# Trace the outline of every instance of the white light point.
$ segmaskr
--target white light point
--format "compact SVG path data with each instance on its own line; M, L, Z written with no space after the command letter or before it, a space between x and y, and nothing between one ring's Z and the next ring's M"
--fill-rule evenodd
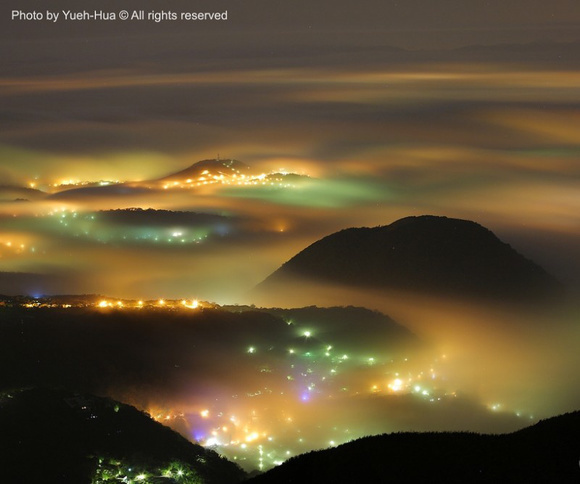
M403 381L399 378L397 378L387 385L392 391L397 392L402 390L403 388Z

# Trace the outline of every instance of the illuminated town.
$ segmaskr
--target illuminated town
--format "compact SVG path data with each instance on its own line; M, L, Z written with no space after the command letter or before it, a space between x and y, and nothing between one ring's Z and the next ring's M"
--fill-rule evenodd
M290 317L294 310L265 309L242 306L224 306L195 299L179 299L129 300L96 296L60 296L39 298L5 298L0 304L0 311L25 310L40 315L53 311L89 311L118 318L123 313L152 317L162 326L165 314L175 314L185 318L194 318L225 312L236 314L248 313L285 314L283 331L276 334L276 341L258 337L255 343L236 345L235 340L224 340L221 352L228 353L239 368L223 381L232 388L229 396L226 388L204 397L198 394L169 406L148 397L150 403L142 408L154 419L177 430L193 441L216 450L248 471L253 469L266 470L282 463L289 458L310 450L335 446L369 434L402 429L396 418L403 406L431 412L428 407L452 409L461 396L455 382L448 380L445 369L453 364L451 355L433 355L433 350L402 343L375 345L367 339L380 337L376 330L371 333L362 326L358 335L352 334L347 341L327 328L324 323L297 321ZM488 412L491 420L494 414L506 416L512 414L513 422L533 421L533 416L507 407L496 401L480 407L480 412ZM209 359L206 363L206 371L213 372ZM137 397L131 404L142 405ZM240 387L239 378L247 383Z
M90 188L109 187L117 185L127 185L131 187L141 187L149 189L194 189L224 186L257 187L271 187L292 188L296 186L296 182L309 177L289 172L282 169L269 173L256 173L247 165L239 161L231 159L221 159L219 157L215 159L199 161L186 170L155 180L137 182L129 180L125 181L115 180L86 181L70 178L61 180L55 183L47 183L41 180L37 180L28 182L29 188L38 190L44 188L47 193L56 193L79 188Z

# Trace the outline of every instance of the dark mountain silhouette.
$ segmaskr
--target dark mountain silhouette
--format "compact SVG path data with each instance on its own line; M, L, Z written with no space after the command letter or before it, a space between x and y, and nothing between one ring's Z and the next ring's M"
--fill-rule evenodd
M358 482L429 483L435 482L462 483L580 483L580 469L578 463L580 452L580 410L540 422L534 426L506 435L484 435L469 433L401 433L367 437L330 449L312 452L295 457L278 467L249 481L253 484L309 483L351 483Z
M234 175L249 174L251 167L240 161L232 159L217 159L208 159L199 161L187 168L178 172L168 175L157 180L158 181L183 181L187 179L197 179L201 176L206 175L216 176L223 175L226 177L231 177Z
M354 306L325 308L314 306L290 309L274 308L255 308L235 306L227 307L224 309L265 312L280 318L298 329L300 336L295 338L295 347L318 344L322 340L327 344L348 346L349 350L354 351L361 350L380 353L387 352L401 353L408 349L417 349L421 344L421 340L407 328L399 324L388 316L380 312ZM312 333L308 338L303 335L304 330Z
M2 458L1 481L13 483L50 482L84 484L109 481L119 483L124 475L133 482L184 482L217 483L238 483L245 477L242 470L213 451L192 443L170 429L154 421L148 416L132 407L109 399L62 390L37 388L0 395L0 446Z
M128 183L118 183L104 186L94 185L84 186L76 188L67 188L54 194L48 195L47 199L54 200L69 200L89 198L108 197L114 197L118 196L127 197L137 196L150 193L150 189L144 186L141 186Z
M35 189L26 187L22 187L14 185L0 185L0 201L25 201L39 199L44 197L45 195L42 191Z
M185 378L193 386L201 386L208 382L233 382L243 388L243 376L253 371L252 366L239 364L233 369L225 357L239 352L244 354L248 346L275 348L264 355L264 359L285 355L288 338L292 336L291 328L281 319L265 313L250 313L236 314L225 311L205 309L201 311L145 311L101 310L90 308L40 308L36 310L14 307L0 309L0 390L29 386L62 386L92 393L107 393L112 388L125 389L132 386L161 388L165 392L182 387L180 382ZM210 358L216 364L208 365Z
M443 217L429 216L403 218L389 225L372 228L351 228L330 235L316 242L288 261L257 287L262 290L282 285L296 277L366 287L390 288L415 291L511 299L516 298L534 298L557 294L560 285L543 269L517 252L510 246L500 240L489 230L474 222Z
M98 212L99 217L109 222L121 225L152 226L169 226L173 225L188 226L192 226L208 224L216 224L231 220L231 217L210 213L183 211L162 210L134 208L125 209L105 210Z
M255 374L255 361L277 367L288 365L288 347L314 347L320 352L329 344L343 350L374 350L375 356L407 354L410 349L418 349L422 342L418 337L383 314L360 308L309 308L290 310L240 308L234 307L229 310L203 308L198 311L153 309L145 311L89 308L46 308L0 307L0 391L15 387L49 385L73 388L92 393L105 393L111 389L138 386L156 387L165 392L182 388L182 380L201 387L207 381L218 382L244 392L245 382ZM49 302L74 303L70 296L65 299L51 297ZM233 368L228 362L233 355L244 355ZM248 355L247 349L250 345L258 349L260 356ZM310 338L303 337L305 329L313 332ZM287 324L288 318L294 318L294 325ZM100 300L87 296L86 301Z

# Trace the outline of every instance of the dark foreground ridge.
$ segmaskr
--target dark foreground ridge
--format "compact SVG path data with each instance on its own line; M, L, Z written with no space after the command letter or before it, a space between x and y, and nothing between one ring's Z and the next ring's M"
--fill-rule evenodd
M367 437L330 449L311 452L294 458L262 475L250 480L250 484L315 483L431 483L435 482L456 483L580 483L580 410L539 422L535 425L511 434L503 435L484 435L469 433L402 433Z
M133 407L105 398L53 389L32 389L18 392L6 392L0 396L0 447L2 466L0 481L13 484L24 483L96 484L103 482L155 482L172 483L189 482L223 484L240 482L246 476L238 466L212 451L190 442L172 430L158 423Z
M405 217L389 225L370 228L350 228L330 235L316 242L288 261L257 287L262 290L278 287L297 278L367 287L396 289L430 293L511 299L531 299L555 296L560 290L560 284L542 268L500 240L489 230L474 222L437 216Z

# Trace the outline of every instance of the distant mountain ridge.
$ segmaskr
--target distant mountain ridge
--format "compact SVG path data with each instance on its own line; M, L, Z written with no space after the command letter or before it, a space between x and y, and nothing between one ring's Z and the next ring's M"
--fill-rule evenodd
M389 288L416 291L487 297L510 298L544 297L556 294L560 287L557 281L542 268L497 238L491 231L472 221L426 215L401 219L389 225L370 228L349 228L325 237L306 248L283 265L257 287L261 289L282 285L294 278L300 278L366 287Z
M240 161L233 159L223 159L218 158L214 159L208 159L199 161L193 164L189 167L180 171L170 174L158 179L157 181L168 181L190 179L198 178L204 175L213 175L217 176L222 175L229 177L235 175L248 174L250 171L250 166Z

